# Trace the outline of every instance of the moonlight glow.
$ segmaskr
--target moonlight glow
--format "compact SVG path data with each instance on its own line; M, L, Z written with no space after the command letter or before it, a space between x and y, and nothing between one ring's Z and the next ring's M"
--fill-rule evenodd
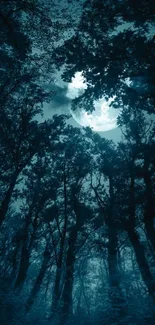
M85 89L87 89L87 83L86 85L85 80L83 76L82 77L82 72L78 72L74 75L76 76L72 78L72 82L68 84L67 98L68 97L72 99L76 98L77 97L83 93L84 93Z
M95 110L91 113L89 113L82 109L77 109L74 113L71 109L70 111L74 120L82 126L86 127L87 126L91 127L94 131L98 131L98 132L111 130L117 127L117 118L120 112L120 111L117 110L109 106L113 100L115 98L112 98L107 101L103 98L97 101L94 101ZM84 93L85 89L87 89L87 84L86 84L81 72L77 72L74 78L72 78L72 82L68 85L67 97L73 99Z

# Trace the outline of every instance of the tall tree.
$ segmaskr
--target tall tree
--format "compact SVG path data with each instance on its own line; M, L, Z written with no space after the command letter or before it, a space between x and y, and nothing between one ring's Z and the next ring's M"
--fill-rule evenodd
M118 215L116 211L116 203L115 176L119 167L119 158L116 150L113 143L110 140L109 142L104 139L99 138L98 136L94 136L95 141L96 145L96 149L99 154L98 168L99 172L99 177L98 184L94 186L92 180L92 187L94 190L96 198L100 207L102 211L103 217L103 221L107 228L107 236L108 242L107 246L108 254L108 260L109 282L109 295L113 311L113 315L110 321L115 321L119 322L122 318L124 323L127 310L126 309L126 304L122 289L121 277L119 268L118 247L119 233L118 220L117 222ZM105 180L107 183L108 193L104 187Z

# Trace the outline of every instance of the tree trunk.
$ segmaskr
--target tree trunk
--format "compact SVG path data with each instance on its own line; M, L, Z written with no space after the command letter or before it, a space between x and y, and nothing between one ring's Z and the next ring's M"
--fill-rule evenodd
M73 286L74 274L75 254L75 246L77 238L77 229L76 225L75 225L72 230L68 241L68 248L66 262L66 272L65 276L64 287L62 297L62 304L63 304L61 317L60 318L60 324L65 324L65 323L70 315L72 314L72 296Z
M109 242L108 247L108 258L109 280L109 293L112 307L113 313L111 321L114 322L114 321L119 323L121 319L125 317L126 313L126 306L125 299L122 292L121 285L121 281L118 263L118 259L117 248L118 247L117 230L116 225L114 217L114 200L113 185L113 181L112 177L109 177L109 191L110 199L108 213L106 224L107 224L108 232L108 238Z
M21 290L23 286L26 279L27 273L29 267L30 255L30 249L29 245L28 236L29 227L31 222L32 214L32 207L31 207L29 212L25 219L25 227L23 230L24 233L22 237L22 242L21 255L20 260L18 273L17 278L15 284L15 288L17 288Z
M0 208L0 226L1 226L5 219L5 217L7 213L11 199L14 188L16 184L17 178L19 174L18 172L15 172L13 176L12 175L12 179L8 189L5 195L5 197L2 202Z
M150 270L145 254L145 252L144 247L140 241L139 236L135 229L130 225L129 225L127 229L128 234L129 238L134 250L136 258L137 263L139 267L140 272L143 280L147 288L150 295L154 302L155 302L155 282L151 273Z
M47 248L47 246L44 253L44 254L42 266L41 267L38 275L32 290L30 295L26 303L26 311L28 312L32 306L39 291L45 274L49 260L50 256L49 252Z
M131 174L130 191L130 195L129 212L130 210L129 220L126 226L126 230L128 234L129 238L134 250L138 266L143 280L153 301L155 302L155 282L152 275L150 271L149 265L146 258L145 254L145 250L144 247L140 241L139 236L135 228L135 215L136 211L135 194L135 181L133 176Z
M154 226L155 208L153 194L152 184L151 180L151 176L149 170L148 171L149 165L148 167L147 161L145 161L144 168L144 180L146 188L146 203L144 215L144 222L146 231L148 238L154 249L155 251L155 230Z
M52 310L52 316L57 310L58 304L61 294L60 284L62 273L62 265L63 259L64 247L65 237L61 238L60 250L58 259L57 264L56 274L54 288L53 293Z
M109 239L108 252L108 263L109 275L110 295L111 300L114 311L116 308L121 314L122 307L123 307L124 310L124 307L122 304L124 305L123 301L123 297L121 288L120 283L120 276L118 264L117 249L118 244L117 241L117 237L115 233L115 228L112 229L112 225L108 227L108 235Z
M27 237L23 240L21 255L19 269L17 278L15 284L15 288L17 288L21 290L24 284L27 274L27 273L29 266L30 253L28 248Z
M60 298L62 290L61 291L60 285L62 274L62 267L64 251L65 242L66 238L67 226L67 217L68 219L67 210L67 187L66 180L65 165L64 167L64 184L63 182L64 189L63 187L64 195L64 222L63 231L61 235L60 242L60 249L58 258L57 263L56 275L55 280L54 288L53 292L52 311L50 318L51 320L57 311L58 305Z
M13 287L14 285L14 284L18 270L18 257L20 250L21 246L21 242L19 239L18 243L16 239L15 246L16 244L15 249L13 254L12 263L12 273L11 278L12 276L12 282L11 280Z

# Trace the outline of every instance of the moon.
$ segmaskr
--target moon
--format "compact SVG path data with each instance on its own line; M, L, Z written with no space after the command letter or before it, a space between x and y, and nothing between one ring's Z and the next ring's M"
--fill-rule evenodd
M72 116L75 120L78 123L82 126L86 127L87 126L91 127L94 131L102 132L111 130L117 127L117 118L119 114L118 115L118 110L114 109L109 106L113 99L109 99L109 101L105 101L104 99L100 99L102 100L95 101L95 110L91 113L90 114L84 110L79 110L77 109L74 113L71 109L70 111Z
M117 117L119 116L120 110L112 108L110 105L111 103L114 99L114 98L115 97L111 98L107 101L103 98L100 99L96 101L94 101L94 105L95 109L92 113L89 113L83 109L81 109L77 108L76 111L72 111L70 108L70 112L73 118L76 122L82 126L86 127L88 126L94 130L95 131L99 132L108 131L117 128ZM66 96L71 99L73 99L84 93L87 88L87 85L82 75L82 72L77 72L73 78L72 77L72 82L68 84L68 90Z

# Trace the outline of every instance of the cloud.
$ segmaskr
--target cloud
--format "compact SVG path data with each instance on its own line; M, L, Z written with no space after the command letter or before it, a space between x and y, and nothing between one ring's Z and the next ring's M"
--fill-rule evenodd
M54 109L56 110L61 108L62 107L68 107L71 103L71 98L70 98L66 96L67 94L68 89L67 84L62 87L56 84L50 84L48 85L44 85L45 90L46 89L54 92L54 94L52 98L50 103L49 108Z

